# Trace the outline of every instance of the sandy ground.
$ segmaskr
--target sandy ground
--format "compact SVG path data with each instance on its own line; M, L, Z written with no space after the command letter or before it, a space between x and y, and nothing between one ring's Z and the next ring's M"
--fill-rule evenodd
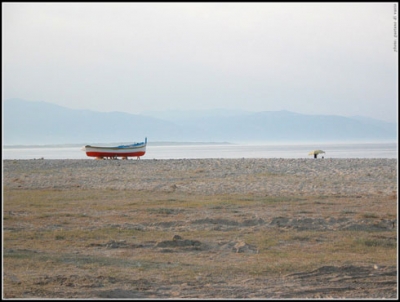
M3 298L54 298L209 299L376 298L394 299L398 297L397 258L397 240L397 159L235 159L141 160L3 160L3 207L4 257ZM86 234L82 242L67 241L71 233L78 239L77 230ZM42 204L29 202L29 195L50 200ZM115 235L89 235L105 228ZM60 201L59 208L51 207L53 200ZM102 259L102 265L92 267Z
M280 196L297 195L356 195L377 194L390 195L397 190L397 159L246 159L197 159L165 160L21 160L14 161L8 160L3 162L4 172L3 185L10 188L61 189L67 189L77 187L85 189L92 188L106 189L162 191L164 192L175 191L209 195L230 193Z

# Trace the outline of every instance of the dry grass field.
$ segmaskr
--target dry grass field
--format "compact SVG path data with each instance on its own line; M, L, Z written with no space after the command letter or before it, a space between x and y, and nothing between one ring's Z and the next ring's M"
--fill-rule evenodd
M375 194L359 195L310 195L270 196L234 193L207 195L190 192L166 191L69 188L71 189L18 189L5 186L3 190L3 298L63 298L67 299L104 298L159 299L184 298L264 299L295 298L397 298L397 191L390 195Z
M397 225L391 225L396 219L396 196L381 198L335 198L331 197L287 198L256 197L235 195L205 196L177 193L154 193L135 191L101 190L6 190L4 194L3 238L4 298L268 298L326 298L330 297L365 298L394 298L397 294Z

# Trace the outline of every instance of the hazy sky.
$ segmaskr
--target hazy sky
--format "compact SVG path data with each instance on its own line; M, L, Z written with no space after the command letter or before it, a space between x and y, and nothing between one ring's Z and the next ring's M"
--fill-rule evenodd
M308 114L363 115L393 122L397 121L398 101L398 59L396 30L397 4L392 3L131 3L8 3L2 2L2 99L14 98L55 103L69 108L138 113L148 110L227 108L260 111L286 110Z

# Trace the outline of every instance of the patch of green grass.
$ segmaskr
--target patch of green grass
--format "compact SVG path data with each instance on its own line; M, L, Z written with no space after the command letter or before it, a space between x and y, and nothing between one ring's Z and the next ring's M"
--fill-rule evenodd
M259 201L263 202L261 203L287 203L296 202L305 201L306 199L295 197L274 196L267 196L269 197L265 197Z
M313 202L316 204L327 205L334 205L334 203L330 202L317 201Z
M378 238L359 238L361 239L356 239L355 242L358 245L369 247L373 247L390 248L396 248L397 246L397 242L394 240Z
M152 208L145 210L149 213L154 214L158 214L167 215L176 214L180 213L184 211L183 209L167 208Z
M342 211L341 214L348 215L349 214L353 214L357 213L357 212L350 210L346 209Z
M361 216L364 218L370 219L379 218L379 217L377 214L373 213L366 213Z

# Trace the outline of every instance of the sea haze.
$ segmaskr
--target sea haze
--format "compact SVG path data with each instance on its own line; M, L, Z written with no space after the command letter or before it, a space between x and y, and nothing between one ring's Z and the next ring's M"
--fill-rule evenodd
M76 110L44 102L35 102L18 99L8 99L3 102L3 145L35 145L58 144L110 144L114 142L130 143L144 141L146 136L150 142L218 142L241 143L269 143L344 142L397 142L397 124L382 121L364 117L346 117L334 115L308 115L285 111L278 111L254 112L235 110L187 111L145 112L141 114L131 114L120 112L100 112L88 110Z
M293 158L314 159L309 154L310 151L316 149L322 149L326 152L317 158L321 160L323 155L325 159L334 158L398 158L397 143L347 143L339 144L335 143L285 144L222 144L216 143L212 144L204 143L149 143L147 147L146 153L141 159L192 159L215 158ZM3 159L15 160L26 159L93 159L93 157L87 157L81 146L27 146L23 147L4 147L2 155Z

